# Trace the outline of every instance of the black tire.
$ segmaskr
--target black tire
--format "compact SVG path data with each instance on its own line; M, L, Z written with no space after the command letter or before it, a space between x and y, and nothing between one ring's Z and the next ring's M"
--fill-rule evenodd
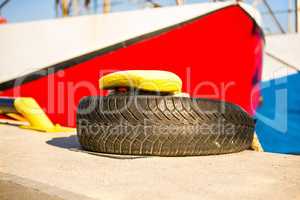
M177 156L186 156L220 154L238 152L249 148L252 142L254 130L254 121L248 114L235 105L213 100L166 96L144 96L125 96L87 97L81 100L78 108L77 119L77 132L80 144L86 150L95 152L115 154L138 155Z

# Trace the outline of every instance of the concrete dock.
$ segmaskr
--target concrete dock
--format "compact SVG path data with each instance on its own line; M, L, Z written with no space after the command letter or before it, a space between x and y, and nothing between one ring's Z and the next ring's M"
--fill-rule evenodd
M234 154L214 156L171 158L167 157L142 157L116 156L101 154L96 155L81 151L75 133L44 133L21 129L13 126L0 125L0 199L46 199L50 200L71 199L135 200L162 199L166 200L189 199L275 199L300 199L300 156L263 153L248 151Z

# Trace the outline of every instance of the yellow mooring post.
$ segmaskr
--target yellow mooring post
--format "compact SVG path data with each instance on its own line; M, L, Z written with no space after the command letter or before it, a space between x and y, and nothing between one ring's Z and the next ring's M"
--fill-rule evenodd
M37 102L32 98L16 98L14 102L15 109L23 116L29 121L30 125L28 126L20 126L23 128L30 129L47 132L68 132L76 130L72 128L63 127L58 124L54 125L52 122L41 108Z
M255 132L254 137L251 145L251 149L253 149L255 151L260 152L264 152L264 149L263 149L261 144L260 143L256 133Z
M73 128L63 127L58 124L53 124L52 122L43 110L39 105L33 98L27 97L21 97L19 98L0 98L0 113L5 114L18 121L24 121L24 120L28 121L29 125L25 125L19 126L22 128L31 129L39 131L48 132L72 132L76 130Z

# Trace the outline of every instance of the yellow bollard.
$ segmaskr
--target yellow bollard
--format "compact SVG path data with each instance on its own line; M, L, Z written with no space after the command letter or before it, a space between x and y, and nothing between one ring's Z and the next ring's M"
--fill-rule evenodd
M255 132L254 137L252 142L251 149L253 149L255 151L260 152L264 152L263 148L262 147L256 134Z
M21 128L31 129L46 132L72 132L76 130L73 128L63 127L57 124L55 126L45 113L35 100L32 98L27 97L25 98L16 98L14 102L14 106L17 112L21 114L30 124L29 126L21 126Z

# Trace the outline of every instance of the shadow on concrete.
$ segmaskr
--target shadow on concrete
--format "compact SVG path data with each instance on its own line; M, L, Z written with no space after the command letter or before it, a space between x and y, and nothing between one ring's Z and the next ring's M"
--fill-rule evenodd
M92 155L98 156L106 158L119 159L133 159L146 158L150 158L147 156L142 156L126 155L110 154L94 152L85 150L81 147L77 137L76 135L71 135L73 136L66 137L52 138L52 139L47 141L46 143L50 145L66 149L68 149L68 150L80 153L86 153Z
M52 139L47 141L46 143L50 145L62 148L69 149L80 149L81 147L79 143L76 135L71 135L73 136L66 137L52 138Z
M133 159L150 158L150 156L142 156L128 155L112 154L101 153L89 151L87 151L80 149L73 149L71 150L78 151L84 153L86 153L92 155L98 156L106 158L119 159L126 159L124 160L128 159L132 160Z

